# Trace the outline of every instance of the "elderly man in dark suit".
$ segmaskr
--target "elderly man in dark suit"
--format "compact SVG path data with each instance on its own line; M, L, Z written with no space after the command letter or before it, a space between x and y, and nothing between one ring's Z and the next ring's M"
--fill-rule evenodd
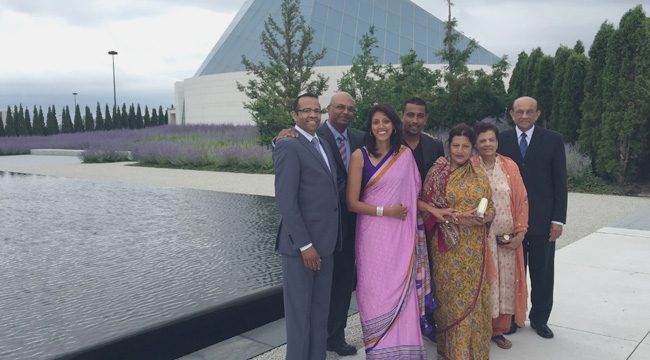
M300 135L277 143L273 152L276 202L281 216L281 220L276 241L276 248L282 255L283 286L287 339L286 360L321 360L326 358L327 320L334 262L333 254L336 249L341 247L340 208L338 197L337 172L331 150L327 144L321 144L315 130L320 126L321 108L317 97L312 94L303 94L294 101L291 115L296 125L294 130Z
M553 306L555 241L561 236L566 219L567 207L567 185L566 156L562 136L554 131L534 126L541 113L537 106L537 101L530 97L521 97L514 101L510 114L516 125L514 129L506 130L500 134L498 152L513 159L518 165L528 194L529 208L529 227L523 242L524 256L531 281L531 297L532 307L529 314L530 325L541 337L552 338L554 334L547 324ZM517 330L513 322L509 334Z

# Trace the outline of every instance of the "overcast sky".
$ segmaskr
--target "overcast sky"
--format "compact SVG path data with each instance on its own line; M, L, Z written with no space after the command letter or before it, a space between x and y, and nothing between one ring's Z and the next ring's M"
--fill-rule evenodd
M116 50L115 67L118 103L168 107L174 102L174 82L192 77L242 5L246 0L69 0L60 1L42 0L1 0L0 8L0 110L21 103L31 110L34 105L46 107L54 103L59 114L63 105L73 106L73 92L78 93L76 100L81 106L90 105L93 113L98 100L103 107L113 102L112 64L108 50ZM457 18L459 30L499 56L506 54L514 66L518 53L540 46L546 54L553 54L560 44L571 46L581 39L588 49L602 22L608 20L617 27L621 16L641 0L456 0L451 14ZM446 2L442 0L412 0L418 5L444 21L447 16Z

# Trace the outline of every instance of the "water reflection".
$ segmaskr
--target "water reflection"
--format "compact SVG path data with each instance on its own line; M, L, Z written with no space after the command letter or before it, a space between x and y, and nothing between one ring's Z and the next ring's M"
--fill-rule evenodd
M0 276L3 289L0 294L0 358L47 358L200 310L282 281L279 256L273 251L278 215L273 198L205 191L5 173L0 172Z

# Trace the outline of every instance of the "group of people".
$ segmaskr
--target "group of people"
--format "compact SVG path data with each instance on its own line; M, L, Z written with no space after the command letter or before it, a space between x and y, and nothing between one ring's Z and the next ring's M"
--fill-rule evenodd
M346 342L344 333L351 295L355 285L367 359L427 359L422 334L436 340L438 354L445 359L489 359L490 340L505 350L513 345L503 336L523 327L527 308L526 264L532 282L530 324L541 337L554 337L547 324L552 304L554 245L566 219L566 169L563 143L560 134L534 126L540 112L534 99L526 97L516 100L510 113L517 127L500 133L494 125L480 122L473 128L460 123L449 132L447 158L441 142L421 132L429 116L426 102L416 97L405 101L399 115L389 104L377 104L368 111L365 133L348 127L355 113L354 101L348 93L336 93L327 106L328 121L321 125L321 107L316 95L304 94L295 99L291 114L296 126L279 134L274 145L276 201L282 218L275 246L282 256L285 315L287 332L287 359L325 359L327 349L345 357L358 351Z

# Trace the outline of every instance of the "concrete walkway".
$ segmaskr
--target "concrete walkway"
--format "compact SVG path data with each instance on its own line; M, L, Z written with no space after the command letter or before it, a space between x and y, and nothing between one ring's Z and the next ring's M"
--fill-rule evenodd
M543 339L527 326L508 338L514 343L511 350L503 350L493 345L491 359L611 359L650 360L650 220L650 198L640 198L570 193L567 224L562 237L558 241L556 264L555 306L549 323L556 337L550 340ZM135 167L125 163L103 164L81 164L76 157L24 155L20 156L0 156L0 171L16 172L104 181L111 181L273 196L273 175L256 175ZM181 358L187 360L284 359L284 322L280 320ZM365 359L358 316L353 315L348 319L347 340L359 349L359 354L345 358L350 360ZM425 340L430 360L436 358L435 344ZM328 353L328 359L340 359L335 353ZM350 313L357 312L354 301Z

